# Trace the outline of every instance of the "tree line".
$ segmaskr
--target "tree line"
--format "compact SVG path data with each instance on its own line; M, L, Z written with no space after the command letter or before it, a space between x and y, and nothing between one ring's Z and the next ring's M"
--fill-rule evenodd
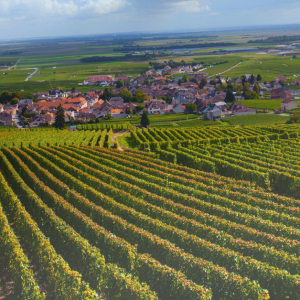
M290 36L285 35L283 36L268 37L267 39L249 40L248 43L280 43L293 41L300 40L300 35L296 35Z
M169 46L143 47L138 45L136 46L124 46L123 44L123 47L114 48L113 51L118 52L138 51L152 50L162 50L167 49L171 50L172 49L197 48L201 48L218 47L230 47L238 45L235 43L230 43L224 42L226 43L209 43L191 44L177 45Z

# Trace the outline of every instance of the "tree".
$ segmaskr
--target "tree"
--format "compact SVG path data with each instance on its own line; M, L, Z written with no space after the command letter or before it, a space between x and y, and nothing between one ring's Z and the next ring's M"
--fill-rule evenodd
M216 85L216 81L213 79L211 79L210 82L211 85Z
M149 101L150 99L148 95L146 94L141 90L136 89L138 90L135 91L135 95L134 97L135 101L140 103L145 101Z
M171 96L162 96L161 98L168 104L172 104L173 99L172 98Z
M193 112L197 110L197 105L194 103L189 103L187 104L186 105L186 109L187 109L191 112Z
M133 112L131 108L129 107L127 107L126 110L126 114L133 114Z
M279 84L283 86L285 86L285 80L279 80Z
M229 90L233 91L234 90L234 86L233 85L229 83L228 85L227 83L227 90Z
M12 98L23 99L24 99L24 97L22 93L20 92L13 92L12 94Z
M243 87L244 85L247 81L245 76L243 76L245 75L241 76L242 82Z
M253 74L252 74L249 79L250 84L254 84L256 80L256 79Z
M105 117L105 119L109 120L113 119L112 118L111 114L106 114Z
M261 81L262 79L261 75L259 73L257 76L257 81Z
M289 119L289 120L286 121L287 124L298 123L300 123L300 114L295 113L291 115Z
M112 96L113 98L113 94L111 90L112 89L110 89L106 87L103 93L102 99L103 98L105 100L109 100Z
M226 103L235 102L235 100L236 100L234 95L232 91L230 90L228 90L226 94L225 100L224 100Z
M13 98L10 103L12 105L14 105L18 103L19 99L17 98Z
M59 104L59 107L58 105L55 119L55 127L61 129L65 128L65 115L64 110L61 104Z
M8 103L13 99L11 93L7 91L4 91L0 96L0 103L2 104L6 104Z
M201 89L203 89L206 84L207 86L207 79L206 78L202 78L200 82L199 87Z
M122 80L117 80L116 83L116 87L119 88L124 87L124 81Z
M191 78L190 77L189 81L194 83L198 85L199 85L199 83L195 77Z
M144 111L142 116L140 124L145 127L148 127L146 126L150 125L150 120L148 116L147 112Z
M293 59L296 59L298 57L295 55L293 55Z
M129 102L133 100L133 98L131 94L128 90L121 90L119 93L122 98L124 101L125 102Z
M136 109L137 113L138 112L144 109L145 107L145 105L141 104L137 104Z
M236 92L239 93L243 90L243 85L241 84L236 84L235 89Z
M250 87L251 86L249 82L245 82L243 85L243 91L246 92Z
M257 93L259 95L261 90L260 86L256 83L255 82L253 89L253 91Z
M120 90L119 93L120 95L124 101L125 102L129 102L133 100L133 97L131 93L126 89L122 90Z
M253 99L259 99L259 96L256 92L252 91L246 91L245 93L244 91L244 96L246 100Z
M144 85L145 85L149 86L151 83L149 79L147 79L144 81Z

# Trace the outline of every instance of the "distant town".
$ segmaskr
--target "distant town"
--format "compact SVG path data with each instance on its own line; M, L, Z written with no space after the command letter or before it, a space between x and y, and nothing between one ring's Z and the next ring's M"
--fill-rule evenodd
M292 100L300 94L300 89L285 89L285 76L278 76L273 82L265 82L260 75L246 74L240 78L227 78L217 75L213 79L207 76L205 69L201 64L187 65L177 65L173 67L167 64L160 64L156 62L154 68L150 69L135 77L123 75L97 75L86 78L79 86L94 86L90 91L83 93L76 89L68 90L53 89L43 92L31 93L33 99L17 99L5 104L0 104L0 125L5 126L15 126L19 128L50 126L55 122L55 117L59 104L64 109L66 122L70 124L78 124L92 121L98 122L102 119L114 119L129 118L133 115L141 114L145 111L148 115L163 114L172 114L188 112L203 115L205 119L214 120L231 116L238 116L252 114L256 114L256 110L239 103L234 100L255 99L264 96L264 92L270 92L270 99L283 99L280 112L297 108L297 102ZM300 85L300 78L295 80L293 84ZM103 89L97 89L97 85Z

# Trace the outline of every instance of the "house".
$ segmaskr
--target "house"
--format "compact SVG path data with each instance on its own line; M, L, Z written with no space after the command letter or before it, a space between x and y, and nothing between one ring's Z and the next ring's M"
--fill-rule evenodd
M226 82L225 78L224 78L221 76L216 76L215 79L216 82L222 84L226 84Z
M176 104L174 105L173 105L172 109L174 113L183 113L185 111L185 107L184 105L180 105Z
M186 88L186 89L190 88L193 89L198 88L197 84L196 84L193 82L187 82L185 83L181 83L181 88Z
M215 87L215 86L210 84L206 84L204 87L204 89L211 91L214 91Z
M285 91L281 88L277 89L274 89L274 90L270 92L270 99L293 99L294 97L289 93Z
M4 110L4 111L0 113L0 125L3 126L13 126L13 116L12 111Z
M76 97L78 98L69 99L67 100L67 104L72 104L72 106L81 108L81 109L85 107L87 107L87 101L82 97Z
M36 95L37 98L42 97L40 98L45 98L49 97L49 92L37 92Z
M296 90L289 90L289 93L294 96L296 96L300 95L300 89Z
M242 84L242 79L241 78L237 78L234 80L234 84Z
M168 105L165 101L161 100L149 100L151 101L146 101L142 103L145 105L145 109L149 115L151 115L157 113L163 113L163 112L168 106Z
M113 105L118 106L124 105L124 100L120 97L113 97L109 100L109 104Z
M28 105L33 104L33 99L21 99L19 100L18 101L18 106L24 105Z
M235 96L235 99L238 100L245 100L245 97L241 96Z
M210 107L206 108L203 112L205 118L209 120L213 120L217 117L222 115L222 111L219 107L215 105L211 105Z
M204 104L209 105L210 103L210 105L214 104L218 102L222 102L223 100L220 96L216 95L212 97L210 97L203 99Z
M172 72L172 68L169 66L167 66L163 68L163 71L166 73L170 72L171 73Z
M183 73L181 69L179 68L173 68L172 71L173 74L176 74Z
M276 81L278 81L279 83L280 80L285 81L286 79L287 78L283 75L278 76L276 77Z
M79 119L85 121L90 121L90 119L95 118L96 118L96 115L92 113L88 113L80 112L77 117L77 119Z
M3 111L9 111L11 112L13 117L15 116L18 108L18 105L14 105L6 104L3 106Z
M207 105L205 109L204 108L205 105L204 105L198 109L198 106L196 111L201 112L201 109L204 115L205 118L210 120L214 120L215 117L220 116L220 117L225 115L225 113L228 109L228 108L225 102L221 101L218 102L217 102L208 107Z
M3 106L4 105L0 104L0 113L4 111Z
M186 104L194 101L195 98L193 94L186 91L180 91L178 94L173 97L173 104L185 105Z
M84 80L83 84L86 85L100 85L104 83L106 85L112 82L113 80L112 75L93 75L95 76L90 76Z
M48 125L52 125L55 121L55 115L52 113L48 112L44 114L45 122L48 122Z
M44 125L46 121L47 120L43 117L45 116L37 116L33 121L29 123L29 127L37 127L44 126Z
M181 69L185 72L188 73L188 72L192 72L192 70L193 70L191 66L185 66Z
M281 110L283 111L288 110L292 110L297 108L298 106L297 107L297 102L290 99L286 99L282 101L281 104Z
M228 108L228 112L234 114L234 116L239 116L243 115L256 114L256 110L255 109L251 109L244 105L237 103L232 103L230 107Z

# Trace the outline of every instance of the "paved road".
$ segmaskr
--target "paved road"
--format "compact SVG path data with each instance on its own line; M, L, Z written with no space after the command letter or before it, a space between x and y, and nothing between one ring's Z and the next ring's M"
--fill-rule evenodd
M26 81L28 81L38 70L38 68L34 68L35 71L28 76L25 80Z

